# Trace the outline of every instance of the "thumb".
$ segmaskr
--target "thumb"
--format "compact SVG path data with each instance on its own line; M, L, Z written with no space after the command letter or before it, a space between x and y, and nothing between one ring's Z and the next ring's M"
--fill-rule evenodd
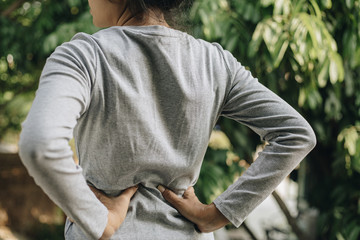
M178 197L174 192L166 188L165 188L161 185L160 184L157 188L161 193L165 200L166 200L177 209L180 208L181 208L182 202L182 198Z

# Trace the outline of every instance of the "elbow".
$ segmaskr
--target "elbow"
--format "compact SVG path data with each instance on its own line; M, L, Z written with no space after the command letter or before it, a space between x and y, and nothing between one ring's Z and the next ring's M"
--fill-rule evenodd
M294 146L297 146L297 148L300 154L305 154L304 157L314 149L316 145L317 141L315 133L313 129L307 121L301 116L299 116L293 124L292 126L293 126L291 131L294 138L295 142L293 142Z
M26 129L20 134L19 147L19 155L24 165L27 169L30 175L34 177L38 175L48 171L59 164L61 160L67 159L71 159L73 154L70 147L68 143L68 138L60 135L45 133L45 131L33 133Z
M22 132L20 136L19 145L19 155L22 162L28 171L31 176L35 176L36 172L41 171L43 164L44 153L45 149L44 148L45 144L43 144L39 141L33 136L29 134Z
M301 148L302 149L301 152L304 152L306 156L311 150L313 150L317 143L316 136L312 128L309 124L309 123L304 120L303 124L299 125L296 131L294 132L297 137L297 142Z
M302 121L296 123L287 128L285 132L277 133L276 137L272 140L285 152L292 155L295 154L300 157L303 158L315 147L317 142L315 133L311 127L306 121L302 119Z
M20 137L19 144L19 155L22 162L25 166L27 169L32 168L31 166L37 165L38 162L41 154L39 149L38 144L36 144L34 140L31 140L28 136L23 133L22 133Z
M308 140L307 141L305 144L306 144L308 151L309 152L314 149L317 143L316 135L315 134L312 128L309 125L306 135Z

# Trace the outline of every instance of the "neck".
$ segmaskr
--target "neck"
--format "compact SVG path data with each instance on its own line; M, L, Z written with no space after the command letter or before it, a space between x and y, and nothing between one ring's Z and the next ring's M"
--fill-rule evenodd
M129 10L127 7L125 7L118 20L116 24L118 26L141 26L156 25L160 25L168 27L170 27L167 23L165 19L164 15L161 10L155 9L150 9L143 13L138 15L133 15Z

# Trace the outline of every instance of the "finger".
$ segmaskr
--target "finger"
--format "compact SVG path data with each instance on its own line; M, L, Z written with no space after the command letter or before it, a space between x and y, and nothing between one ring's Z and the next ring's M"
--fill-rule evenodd
M195 192L193 187L192 186L190 187L184 192L183 197L183 198L187 199L186 198L192 197L190 196L195 196Z
M164 186L160 185L157 188L161 193L165 200L166 200L174 207L179 210L180 207L181 209L182 203L182 198L178 197L175 193L168 189L163 187Z
M138 189L138 185L132 187L130 187L126 189L122 192L120 196L126 197L130 199L131 199L134 194L135 194Z
M98 197L100 195L104 195L101 191L96 188L92 186L89 186L90 190Z

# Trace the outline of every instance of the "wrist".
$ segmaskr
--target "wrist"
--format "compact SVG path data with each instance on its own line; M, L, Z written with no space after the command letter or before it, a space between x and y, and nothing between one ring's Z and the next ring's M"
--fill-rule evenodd
M216 207L214 203L205 206L204 209L203 221L199 224L197 224L198 227L201 232L212 232L223 227L229 223L229 221Z
M106 227L100 239L101 240L107 240L111 238L115 232L114 228L113 228L110 226L106 226Z
M107 224L101 237L100 236L100 240L106 240L110 239L115 232L116 230L114 226L112 224L111 212L109 212L108 215L108 219Z

